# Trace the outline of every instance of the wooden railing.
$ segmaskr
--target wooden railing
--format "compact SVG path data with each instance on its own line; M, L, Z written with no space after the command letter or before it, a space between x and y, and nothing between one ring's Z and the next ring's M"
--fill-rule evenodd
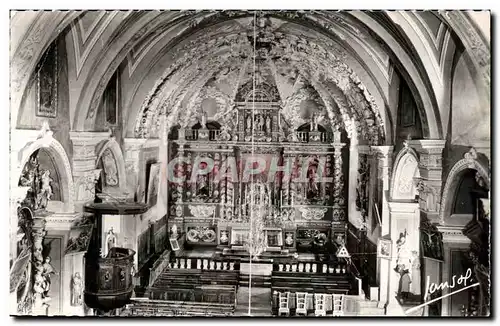
M302 273L316 273L321 274L342 275L346 275L348 272L347 264L343 263L332 264L319 262L314 262L296 261L298 262L284 263L277 263L273 264L273 271L285 272Z
M168 267L170 258L171 251L167 250L165 250L163 254L159 257L159 259L155 261L154 265L150 268L149 281L149 286L152 286L157 279L166 268Z
M205 270L228 271L239 271L239 261L223 260L219 260L207 258L198 258L192 257L184 258L177 258L172 262L170 262L168 266L171 269L192 269Z

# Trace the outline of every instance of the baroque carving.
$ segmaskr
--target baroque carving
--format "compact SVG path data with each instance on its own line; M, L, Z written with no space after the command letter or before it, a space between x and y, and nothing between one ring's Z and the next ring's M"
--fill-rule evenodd
M201 218L205 218L210 217L213 215L215 210L215 206L201 205L188 205L189 209L191 213L194 217Z
M352 118L356 118L359 123L357 130L361 135L372 143L378 143L379 139L383 134L382 120L373 99L353 71L334 55L328 51L319 51L324 47L308 39L299 39L292 36L275 33L274 38L269 41L271 48L268 56L281 57L279 64L288 64L297 65L302 72L313 71L320 71L317 77L317 83L324 85L333 84L337 85L337 89L327 89L333 94L333 99L337 102L335 107L342 112L330 112L329 118L333 119L340 114L349 129L352 124ZM179 91L163 91L169 79L178 74L187 82L194 78L186 78L185 74L200 75L183 67L189 67L193 59L198 61L202 58L208 58L206 66L210 66L217 62L224 61L231 56L238 56L243 52L251 53L251 47L248 41L239 35L228 35L224 37L202 37L189 46L182 48L185 56L179 58L174 65L164 75L144 103L137 121L136 134L140 137L147 137L154 128L150 126L153 122L152 117L157 116L158 106L169 109L168 115L176 117L177 112L177 103L182 100L185 92ZM214 58L209 53L230 46L230 50L226 58ZM163 104L158 102L157 98L168 98ZM326 58L318 57L317 53L324 53ZM181 90L186 87L177 87ZM168 96L164 92L170 92ZM323 102L327 102L323 97Z
M320 220L324 218L324 216L328 209L326 208L318 208L306 207L302 207L298 210L302 213L302 217L307 220Z
M118 171L115 158L113 154L110 149L106 149L103 153L102 155L102 159L104 167L105 177L105 181L106 185L111 186L117 186L118 184Z

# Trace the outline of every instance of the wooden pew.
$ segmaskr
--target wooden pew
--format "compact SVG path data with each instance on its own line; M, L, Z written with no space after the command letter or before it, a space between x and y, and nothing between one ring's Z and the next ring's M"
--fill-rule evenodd
M144 300L132 299L132 301L125 309L123 315L140 317L145 316L211 316L215 317L224 316L230 316L234 314L234 305L206 302L193 302L164 300Z

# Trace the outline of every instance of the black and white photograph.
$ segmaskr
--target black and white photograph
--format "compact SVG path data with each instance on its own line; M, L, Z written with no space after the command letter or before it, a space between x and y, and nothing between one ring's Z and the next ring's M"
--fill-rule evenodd
M492 104L491 77L492 12L488 10L462 10L192 9L132 10L112 5L113 10L9 10L9 61L9 176L4 175L10 196L9 227L10 316L121 317L195 317L356 318L417 317L425 321L437 317L493 317L492 237L490 212L492 158L491 149Z

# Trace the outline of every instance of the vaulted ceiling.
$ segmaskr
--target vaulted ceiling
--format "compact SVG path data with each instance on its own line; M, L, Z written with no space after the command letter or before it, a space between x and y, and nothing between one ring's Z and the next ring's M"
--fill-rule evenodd
M301 115L296 114L304 100L311 99L325 115L332 128L343 128L373 143L392 138L397 108L393 100L394 70L407 82L416 100L426 138L442 138L444 121L448 115L451 72L455 52L466 43L477 44L468 52L472 68L482 77L481 81L489 88L489 43L480 37L465 14L428 12L393 12L273 11L258 12L248 11L90 11L86 12L60 12L18 13L11 20L15 38L11 45L14 114L19 109L33 63L54 38L64 33L68 57L69 102L72 130L93 130L101 97L110 78L118 69L120 76L122 120L124 136L154 137L158 135L159 117L166 114L170 124L187 124L210 102L221 109L220 118L224 117L223 111L233 106L239 88L251 81L256 72L260 81L276 86L285 115L300 117L292 123L299 124Z

